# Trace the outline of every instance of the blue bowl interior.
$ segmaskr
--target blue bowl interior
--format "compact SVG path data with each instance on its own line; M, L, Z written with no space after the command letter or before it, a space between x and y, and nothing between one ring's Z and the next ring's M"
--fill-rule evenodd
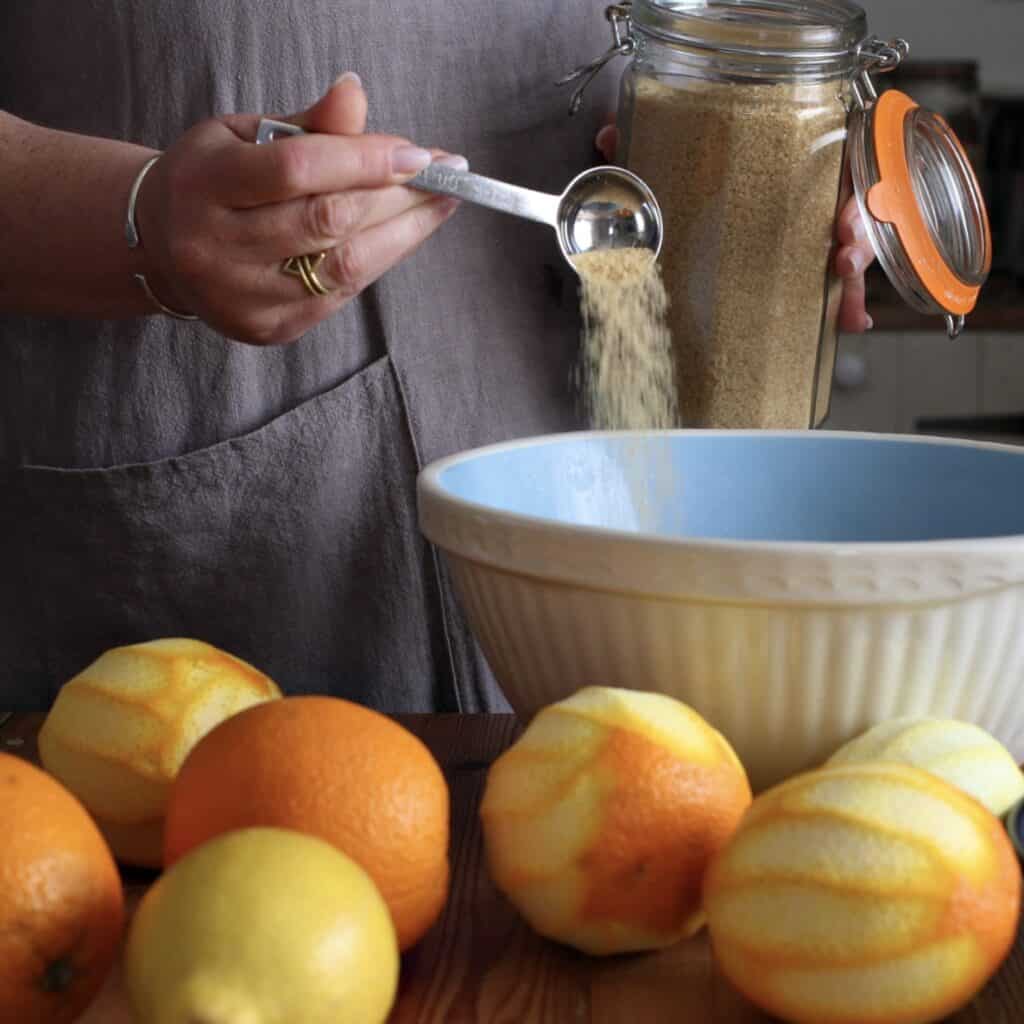
M810 436L777 436L674 434L600 436L572 435L478 454L446 468L439 477L442 489L465 500L499 510L566 523L684 538L767 541L840 542L890 542L993 537L1024 534L1024 450L997 450L931 442L846 437L825 432Z

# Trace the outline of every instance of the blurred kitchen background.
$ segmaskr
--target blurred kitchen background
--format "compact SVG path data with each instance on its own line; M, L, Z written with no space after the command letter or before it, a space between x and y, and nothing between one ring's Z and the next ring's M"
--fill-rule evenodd
M876 325L868 335L841 338L830 417L823 426L834 429L939 434L1024 443L1024 0L860 0L867 11L872 32L886 39L901 35L911 43L910 57L901 71L879 78L879 84L898 86L923 105L944 113L966 146L983 186L992 224L994 249L992 275L962 338L949 341L939 318L922 317L904 305L876 265L868 279L868 306Z

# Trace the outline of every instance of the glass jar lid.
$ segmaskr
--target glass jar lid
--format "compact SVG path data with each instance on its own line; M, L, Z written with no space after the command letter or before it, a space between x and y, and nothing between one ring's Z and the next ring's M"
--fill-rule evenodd
M797 72L825 77L848 71L855 62L858 45L867 35L866 15L862 8L846 0L633 0L630 21L640 31L677 45L754 60L791 62Z
M948 123L939 115L921 107L903 93L892 88L870 103L861 101L851 118L849 131L850 163L856 197L868 237L886 275L906 303L923 313L945 315L950 338L960 335L966 314L973 310L991 266L991 232L981 189L965 151Z

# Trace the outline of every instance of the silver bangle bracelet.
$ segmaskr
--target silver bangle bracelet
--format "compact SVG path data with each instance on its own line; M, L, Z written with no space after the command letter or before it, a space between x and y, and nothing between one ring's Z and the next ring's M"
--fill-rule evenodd
M190 321L196 321L199 319L198 315L182 313L167 306L157 297L149 285L145 275L139 273L134 275L134 279L140 286L153 305L157 307L158 310L166 315L179 320Z
M129 248L136 248L142 243L136 222L136 204L142 183L146 175L163 154L158 154L147 161L139 171L133 183L130 193L124 231ZM144 274L138 273L133 277L152 304L162 313L176 319L187 321L197 321L199 316L183 313L166 306L153 292Z
M130 193L125 225L125 235L129 248L135 249L142 243L136 224L136 204L143 180L150 170L160 158L162 154L158 154L147 161L139 171L133 183Z

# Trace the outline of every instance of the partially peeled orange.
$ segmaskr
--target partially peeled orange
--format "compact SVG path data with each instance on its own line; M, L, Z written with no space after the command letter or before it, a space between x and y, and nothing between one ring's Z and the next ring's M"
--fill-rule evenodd
M908 765L876 763L826 768L799 776L759 796L725 851L713 861L705 880L705 903L716 961L729 979L759 1007L794 1024L923 1024L939 1020L969 1002L1002 963L1016 935L1022 878L1014 852L1000 821L973 799L937 777Z
M164 816L171 784L190 750L210 729L241 710L282 696L275 682L249 664L209 644L186 638L172 638L110 649L63 686L39 733L39 750L43 765L80 799L93 816L120 862L158 868L162 865Z
M909 764L937 775L980 801L995 815L1001 817L1018 801L1024 797L1024 775L1008 750L986 731L975 725L960 720L899 718L880 723L843 746L827 761L829 765L890 761Z
M491 878L538 933L595 955L659 948L689 936L702 927L701 880L709 859L727 843L752 798L745 772L728 742L691 708L665 695L592 686L539 712L519 740L491 766L480 811Z

